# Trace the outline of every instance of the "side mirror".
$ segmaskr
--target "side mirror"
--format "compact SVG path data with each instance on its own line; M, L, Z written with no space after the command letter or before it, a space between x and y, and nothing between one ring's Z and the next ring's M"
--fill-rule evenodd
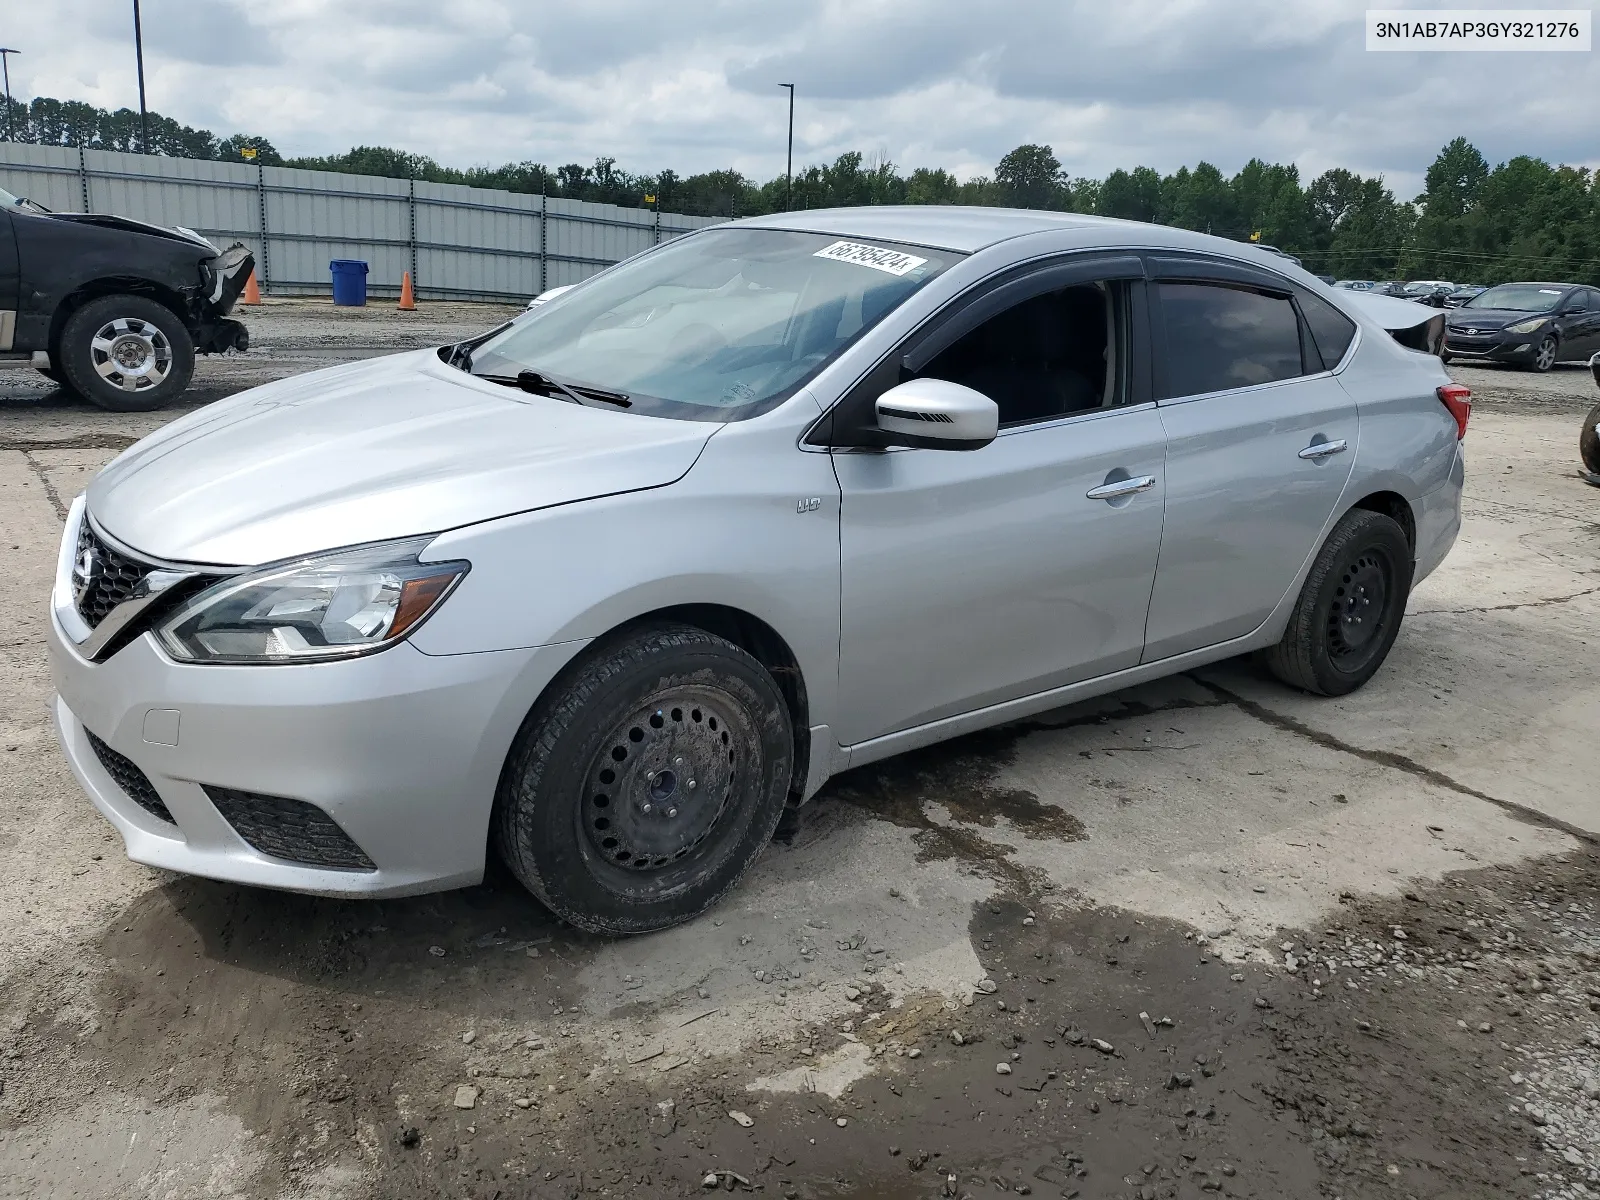
M976 450L992 442L998 434L998 407L992 399L973 389L952 382L920 377L898 385L881 394L875 402L876 422L886 444L932 449Z

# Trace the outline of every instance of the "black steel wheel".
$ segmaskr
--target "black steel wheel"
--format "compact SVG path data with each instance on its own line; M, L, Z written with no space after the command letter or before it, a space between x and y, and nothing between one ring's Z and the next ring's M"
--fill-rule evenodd
M552 686L525 723L506 763L496 804L495 837L504 861L531 892L564 919L589 931L621 934L653 931L692 919L727 893L770 840L783 811L793 772L793 730L783 697L768 672L740 647L694 627L665 625L639 628L597 648Z
M120 412L157 410L182 394L193 375L195 353L192 338L180 318L165 306L144 296L110 295L91 300L69 316L62 330L56 368L75 392L102 408Z
M1358 508L1345 515L1337 524L1314 561L1281 641L1263 655L1268 668L1282 681L1320 695L1344 695L1361 687L1379 670L1398 635L1414 571L1412 549L1401 526L1391 516Z

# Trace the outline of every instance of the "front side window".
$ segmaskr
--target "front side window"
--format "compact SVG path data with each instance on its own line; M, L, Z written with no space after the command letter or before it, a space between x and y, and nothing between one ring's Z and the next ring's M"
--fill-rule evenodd
M1181 397L1240 388L1293 378L1304 374L1299 324L1294 306L1288 298L1237 286L1210 283L1164 282L1157 285L1166 333L1167 397Z
M789 231L733 228L699 232L620 266L537 309L473 350L469 369L476 375L539 389L550 394L626 407L635 413L720 422L744 419L770 409L789 397L863 333L962 256L950 251Z
M996 401L1001 427L1037 422L1122 403L1128 327L1126 283L1076 285L1030 298L994 316L940 352L918 373L922 376L946 380L968 386Z

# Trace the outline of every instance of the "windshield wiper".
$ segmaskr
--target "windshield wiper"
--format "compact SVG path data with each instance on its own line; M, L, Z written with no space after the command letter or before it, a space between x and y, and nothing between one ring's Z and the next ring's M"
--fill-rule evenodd
M524 369L514 377L487 375L477 377L507 386L515 386L530 393L549 396L555 394L573 403L592 407L594 400L624 408L631 407L632 401L628 394L602 389L576 381L569 382L543 371Z

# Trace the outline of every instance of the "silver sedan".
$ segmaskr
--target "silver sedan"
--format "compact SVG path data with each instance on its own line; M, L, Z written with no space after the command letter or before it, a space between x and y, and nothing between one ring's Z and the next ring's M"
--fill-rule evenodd
M1352 692L1377 672L1398 635L1409 589L1443 560L1459 529L1468 398L1440 366L1280 255L1180 230L1065 214L929 207L819 211L720 224L626 261L475 341L322 370L245 392L177 420L108 464L71 508L53 592L50 646L60 740L80 782L138 861L197 875L324 895L391 896L476 883L492 848L540 901L585 929L621 933L655 930L697 915L730 891L785 817L842 769L1248 651L1287 684L1326 696Z

